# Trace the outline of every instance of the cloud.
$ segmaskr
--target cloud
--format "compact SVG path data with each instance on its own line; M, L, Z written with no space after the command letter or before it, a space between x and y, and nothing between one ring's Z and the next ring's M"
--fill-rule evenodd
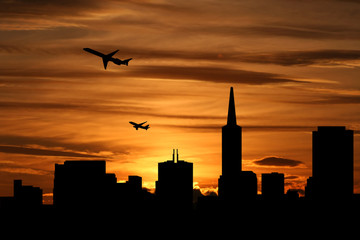
M241 62L265 64L273 64L285 66L301 65L304 66L316 64L342 64L338 62L360 60L360 50L324 49L304 51L286 51L264 52L249 52L221 50L215 51L209 50L211 51L191 51L175 49L164 50L162 49L138 48L121 48L122 53L127 56L133 56L138 59L144 58L149 59L173 59L206 61L221 62ZM109 48L115 49L117 47L115 46Z
M262 159L254 161L255 164L261 166L266 166L283 167L296 167L301 165L304 164L302 161L295 160L271 156L273 157L266 157Z
M284 126L279 125L275 126L271 125L241 125L243 133L244 132L253 132L257 131L264 132L311 132L317 129L315 126L288 126L284 125ZM221 124L195 124L190 125L172 124L159 124L158 126L173 128L189 129L189 130L201 132L217 132L221 131L222 126L224 126L226 122L226 116L222 116L224 117L219 117L219 119L223 119L225 121Z
M226 116L210 115L201 115L179 114L172 114L157 112L155 112L153 108L148 107L130 106L132 105L124 106L120 105L112 106L105 104L87 104L65 103L41 102L0 102L0 109L15 110L19 110L28 109L46 111L73 111L86 112L106 114L114 114L131 115L153 117L165 118L178 119L197 119L201 120L218 119L226 119ZM45 143L49 140L47 138L46 141L40 141ZM1 142L1 134L0 136L0 144Z
M109 147L109 142L105 141L97 141L79 142L75 142L71 139L65 137L53 136L43 137L45 136L33 136L13 135L7 134L9 135L0 135L0 145L9 146L27 147L36 146L41 146L41 149L49 149L60 148L67 149L65 153L72 152L90 152L94 153L105 152L111 152L115 154L128 154L128 151L124 149L126 148L116 147L116 150Z
M150 78L170 79L178 80L182 79L204 81L218 83L227 83L257 85L270 84L275 83L298 82L298 81L276 74L261 72L256 72L236 69L217 67L212 67L200 66L196 67L174 66L142 66L130 71L129 72L129 76L135 77Z
M297 83L301 82L279 74L260 72L220 67L204 66L169 66L163 65L161 66L151 65L145 66L134 66L124 71L109 71L105 74L109 77L126 77L148 79L184 80L193 80L217 83L222 83L243 84L254 85L275 84L292 82ZM38 69L34 68L30 69L20 69L2 68L0 76L23 77L37 77L60 78L78 78L82 79L99 78L99 71L103 71L100 67L98 71L92 70L79 70L75 69L71 70L55 69L51 68L45 69Z
M101 3L97 1L89 0L54 0L50 2L46 0L35 0L31 1L23 0L13 0L11 1L1 1L0 10L0 14L5 15L6 13L6 17L13 17L15 18L21 16L66 16L77 15L86 10L93 9L100 9L106 3Z
M279 132L311 132L315 130L317 128L314 126L302 126L300 125L296 126L292 125L294 126L288 125L290 126L282 125L245 125L243 126L242 126L244 131L260 131Z
M122 105L117 101L118 105L114 106L107 105L106 103L102 104L86 103L88 104L76 103L71 103L41 102L14 102L0 101L0 109L18 110L21 109L31 109L46 110L77 111L94 112L116 114L134 114L143 113L147 111L151 112L151 108L146 107L132 106L129 103L127 107Z
M3 172L15 174L19 174L38 175L52 175L52 172L46 170L28 167L21 166L13 164L1 164L0 162L0 172Z
M254 35L280 37L287 37L307 39L348 39L350 38L355 39L359 37L358 29L343 26L329 25L309 25L304 24L300 25L283 25L274 23L274 25L263 25L255 26L257 25L241 28L239 29L238 33L243 34L250 35Z
M360 95L339 95L333 94L335 95L330 95L320 96L310 101L292 101L294 100L285 101L283 102L289 103L302 104L321 105L332 104L330 105L339 104L360 104Z
M25 39L27 43L49 43L49 41L58 42L64 40L68 41L75 39L82 39L87 37L90 35L91 31L87 29L82 27L66 26L60 26L56 27L52 27L47 29L43 29L11 30L0 30L0 35L3 37L1 49L7 46L3 43L9 42L13 47L6 49L14 51L19 51L18 48L23 48L24 46L24 51L28 51L28 49L23 43ZM13 43L21 43L20 46Z
M286 66L298 65L302 65L325 64L334 64L340 65L340 63L335 63L337 62L359 60L360 58L360 50L342 50L329 49L325 50L301 51L287 51L267 53L259 53L247 54L239 57L240 61L255 63L266 64L274 64Z
M8 146L0 145L0 152L14 154L34 155L41 156L62 156L66 157L85 158L103 158L103 156L96 155L92 154L76 153L78 152L69 151L51 150L34 148L28 147L12 146Z
M139 60L154 60L156 61L165 59L191 61L206 61L215 63L230 62L228 63L240 62L260 64L272 64L284 66L306 66L313 65L336 66L341 66L345 65L349 62L360 60L360 50L354 49L323 49L303 51L284 51L262 52L251 52L232 50L232 51L221 49L217 51L209 50L197 50L193 51L177 49L160 49L149 47L136 47L112 45L96 45L91 47L100 51L106 51L106 49L119 49L124 58L129 57ZM0 43L0 52L6 53L23 54L35 54L60 56L65 55L81 55L85 57L81 46L67 46L63 47L43 46L19 46L11 42L7 43ZM78 38L90 34L87 30L79 29L72 27L64 27L47 31L25 31L23 32L44 33L42 40L53 37L58 39L57 34L61 36L60 39L67 38ZM19 33L11 33L13 37L7 38L13 41L24 36L20 31L15 31ZM275 79L284 78L276 74L265 75L268 73L263 73L262 77L266 77ZM168 67L169 71L175 69L170 69L171 66L149 66L149 68L155 69ZM237 70L233 70L240 74L250 74L251 71ZM140 66L138 71L142 72L150 70ZM217 67L215 70L223 69L225 72L226 68ZM2 31L9 35L10 31ZM206 69L198 69L204 71ZM57 73L59 71L53 70ZM65 73L58 73L60 75Z

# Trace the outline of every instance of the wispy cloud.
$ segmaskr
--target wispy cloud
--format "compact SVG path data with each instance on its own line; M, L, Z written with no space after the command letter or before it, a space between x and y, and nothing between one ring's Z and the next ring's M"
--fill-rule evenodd
M300 82L284 76L275 74L262 72L256 72L236 69L217 67L193 67L171 66L144 66L133 70L130 74L134 77L151 78L171 79L176 80L186 79L189 80L194 80L211 82L218 83L232 83L256 85L269 84L279 83L294 82Z
M6 162L0 161L0 172L4 172L8 173L17 174L37 175L43 176L44 175L52 175L52 171L44 170L46 169L41 169L29 166L23 166L16 164L12 162Z
M36 155L41 156L62 156L66 157L85 158L103 158L103 156L92 154L81 153L69 151L51 150L45 149L41 149L28 147L12 146L0 146L0 152L14 154Z
M256 131L265 132L311 132L317 129L315 126L289 126L283 125L285 126L277 125L241 125L243 133L244 132L258 132ZM200 124L178 125L172 125L168 124L166 125L164 124L159 126L165 127L174 128L188 129L193 131L202 132L217 132L221 131L221 126L225 125L226 117L221 117L223 118L219 118L224 120L224 124Z
M295 80L280 74L267 73L221 67L201 66L196 67L192 66L171 66L163 65L161 66L151 65L145 66L135 66L125 71L116 71L107 73L107 77L126 77L148 79L185 80L193 80L217 83L228 83L239 84L258 85L284 83L292 82L293 83L299 83L302 81ZM48 70L32 68L31 70L21 69L11 69L1 69L1 76L22 77L38 77L61 78L99 78L99 72L92 70L78 70L74 69L72 70L46 69Z

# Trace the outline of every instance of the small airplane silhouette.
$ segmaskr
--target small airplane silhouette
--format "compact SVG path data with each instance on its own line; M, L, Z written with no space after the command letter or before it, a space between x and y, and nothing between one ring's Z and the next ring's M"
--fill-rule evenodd
M118 65L123 65L121 64L128 66L129 61L133 59L131 58L125 60L121 60L116 58L113 58L113 54L114 55L120 50L117 50L113 52L106 55L104 54L89 48L84 48L83 50L93 54L102 58L104 67L105 69L106 70L108 62L110 61Z
M131 121L128 123L132 124L135 129L138 130L138 128L141 128L147 130L150 128L149 125L149 124L145 126L142 125L144 124L148 121L146 121L142 123L138 124L134 122Z

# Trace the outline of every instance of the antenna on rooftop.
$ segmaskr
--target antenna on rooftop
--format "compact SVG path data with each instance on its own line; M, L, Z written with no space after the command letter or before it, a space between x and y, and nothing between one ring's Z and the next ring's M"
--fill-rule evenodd
M179 159L178 148L177 150L176 148L177 161L178 163Z

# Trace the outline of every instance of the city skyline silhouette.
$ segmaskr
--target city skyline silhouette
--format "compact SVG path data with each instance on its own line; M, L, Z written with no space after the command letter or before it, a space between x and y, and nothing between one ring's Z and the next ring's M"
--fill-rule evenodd
M300 196L304 196L308 178L312 175L312 131L316 131L318 126L343 126L354 131L354 191L360 194L360 175L359 84L360 69L359 64L358 28L360 5L355 1L288 1L280 0L236 1L232 0L217 2L206 0L182 1L156 0L115 2L111 0L85 2L78 0L64 4L57 0L45 5L42 1L15 1L1 1L0 78L0 196L13 196L13 179L21 179L24 184L42 188L45 204L52 204L54 165L70 160L106 160L108 171L116 174L118 181L126 182L129 175L142 176L143 186L154 191L157 178L157 163L168 158L170 149L180 149L182 158L194 164L194 184L201 194L217 194L219 178L222 174L221 127L227 124L226 118L229 88L233 85L235 92L237 123L242 129L242 171L254 172L258 179L258 193L261 194L261 174L276 172L284 173L285 189L298 189ZM114 53L113 61L133 58L127 66L109 61L105 71L100 53ZM151 125L148 130L132 128L129 122L140 123L147 121Z
M217 196L196 195L193 183L193 163L179 159L178 149L173 149L172 160L158 163L158 178L156 185L155 193L151 193L146 189L142 187L142 176L131 175L125 183L117 182L116 174L106 172L106 160L66 161L62 164L55 164L53 196L53 205L49 206L56 210L71 210L80 209L92 211L96 210L115 209L122 211L156 211L160 212L175 211L183 213L195 211L200 214L210 210L225 211L238 209L247 204L258 207L266 208L273 204L284 207L297 209L299 206L311 209L318 204L329 206L333 209L343 209L345 205L350 206L357 206L360 202L359 194L354 194L353 184L354 160L353 131L341 126L319 126L317 131L313 131L313 175L308 178L304 196L301 197L297 189L288 189L285 194L285 181L284 174L279 172L263 173L261 177L261 194L258 194L258 178L254 172L242 170L242 136L241 127L237 125L235 109L234 90L232 86L230 90L227 123L222 129L222 174L219 178L219 191ZM43 192L39 187L24 186L21 179L14 179L13 186L14 193L12 197L0 197L0 208L4 210L9 209L39 209L43 208L42 196Z

